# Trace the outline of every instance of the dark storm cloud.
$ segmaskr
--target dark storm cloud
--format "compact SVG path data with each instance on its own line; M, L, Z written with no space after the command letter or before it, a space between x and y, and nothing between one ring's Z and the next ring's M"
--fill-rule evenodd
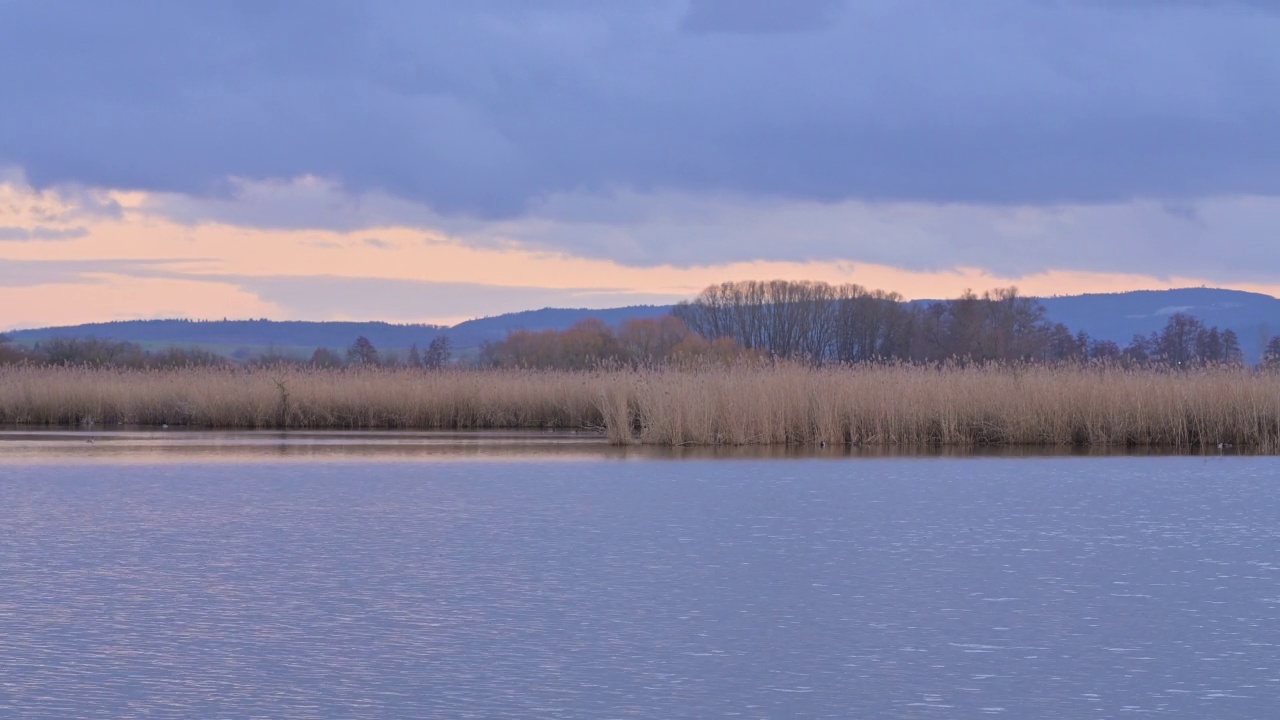
M6 78L0 125L0 163L17 164L38 187L63 182L211 195L233 193L229 178L278 179L310 174L334 180L352 192L379 190L448 213L511 218L554 193L633 191L716 192L830 201L846 199L1042 203L1280 192L1280 17L1263 2L1102 2L1094 0L900 0L767 2L763 0L486 2L358 2L69 0L62 2L0 2L0 77Z

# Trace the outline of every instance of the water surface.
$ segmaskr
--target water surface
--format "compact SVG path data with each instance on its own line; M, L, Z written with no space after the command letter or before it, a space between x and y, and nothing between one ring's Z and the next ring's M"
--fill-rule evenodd
M292 456L215 461L206 454L114 455L98 463L79 448L64 455L0 450L0 717L45 718L193 717L776 718L1128 717L1131 712L1223 719L1269 717L1280 698L1280 519L1274 459L1245 457L638 460L597 452L464 455Z

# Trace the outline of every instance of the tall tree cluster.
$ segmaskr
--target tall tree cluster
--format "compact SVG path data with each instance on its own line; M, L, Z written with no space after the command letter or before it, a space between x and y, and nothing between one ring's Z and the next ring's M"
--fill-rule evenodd
M657 318L633 319L623 322L616 331L599 319L585 319L563 331L550 330L536 331L517 330L509 333L503 341L486 343L481 350L479 364L490 367L563 369L592 369L611 363L637 367L670 364L729 363L757 355L729 338L721 338L711 341L692 331L677 317L668 315Z
M748 348L775 356L818 364L830 362L859 362L880 359L929 360L964 358L976 361L1044 359L1052 352L1054 333L1070 335L1066 328L1057 328L1044 321L1044 309L1032 299L1021 297L1014 288L991 291L979 297L969 292L957 299L921 305L904 302L899 294L867 289L857 284L831 285L823 282L772 281L727 282L707 288L695 300L679 304L672 313L707 339L727 337Z
M709 287L693 300L679 304L672 312L693 331L710 340L727 338L744 347L774 357L793 359L813 364L861 362L870 360L1007 362L1028 361L1051 362L1102 360L1130 364L1188 365L1241 362L1241 353L1235 332L1206 326L1191 315L1173 314L1163 331L1137 338L1125 349L1110 341L1093 340L1084 332L1075 333L1060 323L1050 323L1040 302L1020 295L1014 287L986 291L980 296L968 291L956 299L923 303L905 303L900 295L851 285L776 280L729 282Z
M1163 330L1146 336L1137 335L1121 353L1122 357L1134 362L1142 362L1180 366L1191 366L1208 363L1239 364L1243 362L1243 356L1236 333L1232 329L1220 330L1216 327L1205 326L1199 319L1184 313L1174 313L1169 317ZM1267 361L1264 353L1264 366Z
M1270 337L1263 353L1261 366L1266 369L1271 370L1280 370L1280 335Z

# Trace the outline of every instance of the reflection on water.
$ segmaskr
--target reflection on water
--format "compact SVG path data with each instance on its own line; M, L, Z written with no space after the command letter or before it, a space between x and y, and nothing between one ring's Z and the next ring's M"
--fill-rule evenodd
M352 461L357 462L393 461L417 458L515 460L626 457L607 444L602 436L592 432L514 432L492 431L453 432L387 431L218 431L175 429L111 430L102 432L82 430L0 430L0 463L48 461L57 462L228 462L284 460Z
M0 464L18 462L160 463L193 461L210 462L269 461L273 459L290 461L363 462L399 461L416 459L510 461L561 460L622 460L769 459L1043 457L1078 456L1148 456L1189 454L1166 448L1023 446L1000 446L971 448L927 446L722 446L710 447L610 446L602 434L590 431L305 431L218 431L179 429L39 430L13 428L0 430ZM1248 449L1208 450L1211 455L1250 454Z

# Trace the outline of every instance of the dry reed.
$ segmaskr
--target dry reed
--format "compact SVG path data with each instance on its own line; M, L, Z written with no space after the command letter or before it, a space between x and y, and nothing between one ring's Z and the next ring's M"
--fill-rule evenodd
M702 445L838 444L887 446L910 445L1055 445L1204 448L1226 443L1268 452L1280 451L1280 376L1238 368L1211 368L1179 372L1098 367L927 367L883 365L816 369L783 364L722 369L571 372L522 370L452 371L193 368L143 371L65 367L0 367L0 425L177 425L226 428L406 428L435 429L579 428L603 432L613 444Z

